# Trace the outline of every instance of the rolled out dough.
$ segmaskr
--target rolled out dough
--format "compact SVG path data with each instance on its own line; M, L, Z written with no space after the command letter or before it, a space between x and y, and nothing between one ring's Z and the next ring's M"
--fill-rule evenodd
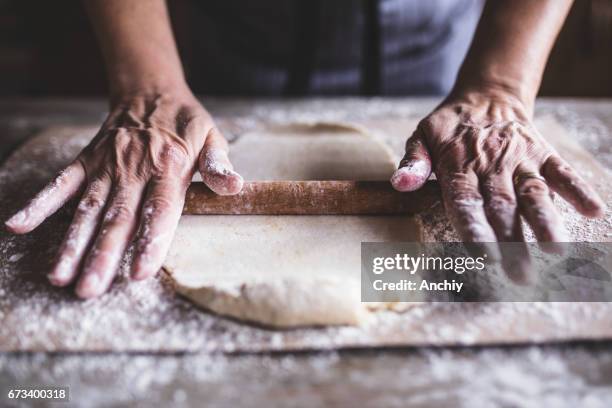
M183 216L164 266L173 280L177 291L198 305L222 315L275 327L322 325L360 324L367 317L370 308L360 301L360 243L367 241L420 241L420 228L411 216ZM388 180L396 165L386 146L372 137L349 128L320 126L297 127L245 133L231 145L230 155L235 168L248 179L257 180L358 179L369 180Z

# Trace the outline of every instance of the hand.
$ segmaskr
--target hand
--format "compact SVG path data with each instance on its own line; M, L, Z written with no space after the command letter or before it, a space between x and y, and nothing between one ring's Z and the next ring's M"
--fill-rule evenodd
M498 248L495 242L524 242L520 219L521 214L533 230L538 240L545 242L565 242L569 240L562 219L553 204L551 191L555 191L584 215L594 217L603 215L604 203L593 190L551 147L532 124L530 109L509 94L501 92L467 92L457 96L451 96L422 121L406 145L406 154L391 179L393 186L400 191L412 191L420 188L429 176L433 165L441 187L443 200L448 216L465 243L480 243L492 258L510 261ZM519 282L527 279L520 267L512 278ZM519 257L514 262L520 262L524 259Z
M205 183L218 194L236 194L242 187L243 180L233 169L228 157L228 145L210 116L188 90L184 92L147 94L122 98L114 104L109 115L96 136L71 164L67 167L22 209L6 222L6 226L14 233L22 234L31 231L74 196L82 192L81 198L54 267L48 276L53 285L66 286L79 277L76 287L77 296L84 298L95 297L106 291L112 282L127 246L135 238L135 251L131 273L133 279L143 279L156 273L164 260L181 214L186 190L198 166Z

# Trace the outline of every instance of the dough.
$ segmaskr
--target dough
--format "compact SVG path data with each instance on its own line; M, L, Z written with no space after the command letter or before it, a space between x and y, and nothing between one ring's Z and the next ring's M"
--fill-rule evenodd
M412 217L352 216L183 216L164 266L174 281L177 291L198 305L222 315L275 327L346 324L360 324L368 315L368 306L360 301L360 259L361 241L416 241L420 238L418 226ZM236 169L249 180L354 179L387 180L395 169L395 163L386 147L372 137L349 128L307 127L301 126L294 128L282 128L243 134L231 147L230 156Z
M310 125L298 125L266 129L243 135L230 147L230 158L237 172L241 174L248 180L388 180L396 168L396 164L391 152L387 146L370 135L363 129L340 124L317 123Z

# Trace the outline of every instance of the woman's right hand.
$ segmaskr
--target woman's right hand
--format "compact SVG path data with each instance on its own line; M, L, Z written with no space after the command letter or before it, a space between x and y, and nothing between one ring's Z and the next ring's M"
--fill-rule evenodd
M188 89L183 91L140 93L117 99L97 135L72 163L67 167L23 208L5 223L12 232L19 234L30 232L77 194L81 194L81 198L53 268L48 276L53 285L66 286L77 279L76 292L79 297L88 298L100 295L109 288L128 245L135 239L135 250L131 272L132 279L143 279L156 273L161 266L170 245L182 211L186 190L196 169L200 171L204 182L218 194L229 195L239 193L244 180L235 172L228 158L228 144L208 113Z

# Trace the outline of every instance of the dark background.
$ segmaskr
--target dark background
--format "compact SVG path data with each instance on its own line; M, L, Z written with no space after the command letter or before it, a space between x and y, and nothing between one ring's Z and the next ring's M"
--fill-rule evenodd
M0 96L89 96L104 95L106 87L103 64L92 32L79 0L42 1L38 0L0 0ZM576 0L569 17L558 40L548 64L540 94L546 96L612 97L612 0ZM190 52L189 20L190 2L181 0L171 0L169 4L177 38L188 76L190 63L196 58ZM205 89L194 88L195 93L206 93Z

